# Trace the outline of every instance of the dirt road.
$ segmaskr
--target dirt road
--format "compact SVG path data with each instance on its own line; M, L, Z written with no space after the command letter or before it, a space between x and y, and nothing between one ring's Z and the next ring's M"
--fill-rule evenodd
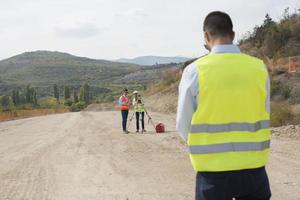
M0 123L0 200L7 200L127 200L192 200L194 196L194 181L195 175L190 164L185 147L175 131L174 116L153 113L153 118L158 121L160 120L166 123L167 133L159 135L153 134L149 131L146 135L134 134L125 135L120 133L120 117L118 112L92 112L70 113L31 118ZM274 138L272 144L272 155L268 168L272 185L273 199L278 200L289 200L300 199L300 140Z

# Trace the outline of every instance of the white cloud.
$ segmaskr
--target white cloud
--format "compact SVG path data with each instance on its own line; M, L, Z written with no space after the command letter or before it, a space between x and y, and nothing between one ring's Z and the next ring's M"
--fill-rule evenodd
M78 23L74 25L61 25L54 28L55 34L58 36L68 38L88 38L96 36L106 30L103 28L99 28L97 25L89 23Z
M133 9L132 9L126 11L118 12L114 15L117 17L146 17L150 16L150 14L144 10L139 8L135 8Z
M222 10L231 15L236 33L238 38L250 30L256 25L261 24L267 12L276 20L282 13L284 9L289 6L292 10L300 6L300 0L253 0L249 2L242 0L212 0L208 1L198 0L125 0L25 0L2 0L0 10L0 45L0 59L15 55L22 52L43 49L63 51L78 55L96 58L113 59L121 57L134 57L142 55L156 55L169 56L173 55L198 56L205 52L203 45L202 23L204 18L211 10Z

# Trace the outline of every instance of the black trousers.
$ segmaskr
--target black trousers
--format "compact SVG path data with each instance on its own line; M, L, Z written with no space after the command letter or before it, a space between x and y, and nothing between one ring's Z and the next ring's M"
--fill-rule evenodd
M231 200L234 198L237 200L270 200L271 194L268 178L265 167L260 167L262 168L233 171L221 172L198 172L196 176L196 200Z
M145 129L144 124L144 112L136 112L136 129L139 130L139 124L140 114L141 116L142 126L142 130L144 130Z
M127 125L128 111L129 110L123 110L121 111L122 119L122 125L123 131L126 131Z

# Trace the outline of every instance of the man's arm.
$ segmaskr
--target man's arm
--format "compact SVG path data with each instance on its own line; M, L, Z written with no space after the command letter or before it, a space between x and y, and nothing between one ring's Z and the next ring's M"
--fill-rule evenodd
M270 90L271 88L270 77L267 66L265 64L265 68L267 73L266 88L266 91L267 93L265 105L266 109L266 110L270 115Z
M121 106L122 104L122 97L123 96L119 97L119 101L118 101Z
M199 83L198 82L198 71L197 66L194 62L185 68L179 85L178 104L177 113L176 126L177 130L180 134L181 137L185 140L187 140L187 137L190 130L191 122L193 114L196 111L198 102Z
M135 106L136 102L136 100L137 99L133 98L132 103L133 106Z

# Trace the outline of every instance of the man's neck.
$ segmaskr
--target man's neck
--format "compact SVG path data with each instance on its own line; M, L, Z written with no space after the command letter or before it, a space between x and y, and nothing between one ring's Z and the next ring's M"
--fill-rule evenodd
M212 48L216 46L223 45L231 45L234 43L232 41L228 41L224 40L226 41L222 40L217 40L217 42L216 40L212 46Z
M215 54L218 53L216 54L223 53L241 53L239 47L233 44L224 44L220 45L217 45L212 48L210 52L211 53Z

